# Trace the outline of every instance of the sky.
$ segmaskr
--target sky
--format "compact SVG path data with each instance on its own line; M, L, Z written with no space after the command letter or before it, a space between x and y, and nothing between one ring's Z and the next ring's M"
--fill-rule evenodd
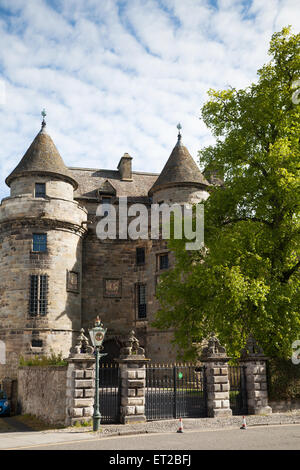
M67 166L103 169L116 169L121 156L127 151L133 158L133 170L160 173L177 141L177 123L182 124L182 141L197 162L197 151L214 142L214 138L201 120L201 108L206 101L208 89L244 88L257 80L257 70L269 60L268 51L271 34L290 24L294 33L300 30L300 0L0 0L0 199L9 195L9 190L4 181L20 160L40 129L42 108L46 109L47 129Z

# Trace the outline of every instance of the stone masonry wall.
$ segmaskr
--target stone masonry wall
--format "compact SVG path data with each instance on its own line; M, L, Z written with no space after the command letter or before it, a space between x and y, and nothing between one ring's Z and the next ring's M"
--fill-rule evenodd
M76 201L64 199L70 197L70 184L55 180L47 183L55 191L62 191L61 198L49 199L23 195L4 199L0 206L0 340L4 342L6 353L5 364L0 363L0 378L6 376L16 378L19 355L50 354L52 349L57 355L60 351L66 357L72 344L74 331L79 331L81 326L81 289L76 292L67 289L67 271L77 271L81 285L82 275L82 237L86 229L82 225L88 214ZM46 316L29 316L30 275L43 275L48 275L48 306ZM32 252L32 233L47 233L47 252ZM35 339L43 341L42 347L32 347L33 334ZM24 190L25 181L33 183L29 177L20 182L20 189Z
M35 229L17 227L8 234L0 233L1 258L0 267L0 340L4 341L6 352L6 364L0 364L0 378L15 370L12 377L17 376L15 367L20 355L50 354L52 349L57 354L62 351L63 357L68 356L69 350L72 345L73 332L81 329L81 292L72 292L67 290L67 270L78 272L80 280L82 276L81 261L81 239L77 234L67 231L45 228L39 225L40 230L48 233L47 252L43 253L32 253L32 234ZM47 315L34 317L29 314L30 275L42 275L48 275L48 302ZM36 348L31 346L34 332L36 334L35 338L43 341L43 348Z
M83 266L82 303L82 327L86 330L92 326L94 318L100 313L102 321L108 329L106 340L123 335L133 328L146 352L147 356L156 361L176 360L176 352L171 343L172 331L164 332L155 330L151 325L159 305L155 295L157 285L160 275L165 271L159 269L158 256L168 252L166 240L99 240L96 235L96 222L89 225L88 233L83 241ZM137 303L137 294L136 287L138 283L146 285L147 314L145 318L138 318ZM105 280L114 280L119 283L120 289L116 295L108 295L105 291ZM139 246L145 248L145 264L140 266L136 265L136 250ZM89 203L87 207L90 215L95 214L97 205ZM171 253L169 257L171 267L175 263Z
M48 366L46 367L21 367L18 371L18 401L20 410L22 414L30 414L52 424L59 425L65 425L66 401L66 384L67 366Z
M192 203L196 203L207 199L210 193L196 186L195 187L191 186L173 186L175 187L165 188L160 190L154 193L153 198L153 203L158 203L162 201L166 203L185 203L189 202Z
M73 195L74 189L72 184L57 178L56 180L54 176L42 176L34 175L32 176L28 175L24 177L20 177L16 179L11 182L11 197L22 195L28 195L34 197L35 195L35 183L45 183L46 187L46 197L62 198L73 201Z
M289 399L285 400L270 400L268 405L272 408L272 412L275 413L287 412L295 410L300 410L300 399Z

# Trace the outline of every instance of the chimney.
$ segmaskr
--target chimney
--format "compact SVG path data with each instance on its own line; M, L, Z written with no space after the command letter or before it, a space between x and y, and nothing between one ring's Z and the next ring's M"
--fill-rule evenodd
M131 162L132 158L128 153L124 153L123 157L121 157L120 161L117 168L118 168L120 175L122 181L132 181L132 164Z

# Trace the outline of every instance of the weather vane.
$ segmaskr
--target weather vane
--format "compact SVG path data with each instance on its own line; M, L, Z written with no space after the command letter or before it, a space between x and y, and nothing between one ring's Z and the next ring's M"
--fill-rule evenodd
M180 143L181 139L181 132L180 132L182 128L181 124L179 122L177 126L178 132L178 144Z
M43 117L42 126L43 128L46 124L45 120L46 114L46 112L44 108L41 113L42 117Z

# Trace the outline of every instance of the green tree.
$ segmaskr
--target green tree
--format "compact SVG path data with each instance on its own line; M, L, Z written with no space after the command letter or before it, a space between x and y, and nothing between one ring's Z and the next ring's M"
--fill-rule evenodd
M169 244L176 257L176 266L162 277L157 295L161 305L154 324L158 328L174 328L174 342L184 351L184 358L190 358L196 353L192 342L201 341L213 331L227 348L230 355L237 357L249 336L254 336L266 354L279 357L290 357L292 353L292 342L300 337L300 255L299 234L300 230L299 209L300 200L299 169L300 106L293 96L295 83L300 77L300 34L291 34L290 26L273 35L270 44L271 61L258 70L258 81L241 91L233 88L222 91L209 90L209 101L202 107L202 118L216 138L216 144L199 151L200 161L207 169L217 170L224 180L224 185L212 188L209 199L204 203L205 217L205 251L185 251L185 240L171 240Z

